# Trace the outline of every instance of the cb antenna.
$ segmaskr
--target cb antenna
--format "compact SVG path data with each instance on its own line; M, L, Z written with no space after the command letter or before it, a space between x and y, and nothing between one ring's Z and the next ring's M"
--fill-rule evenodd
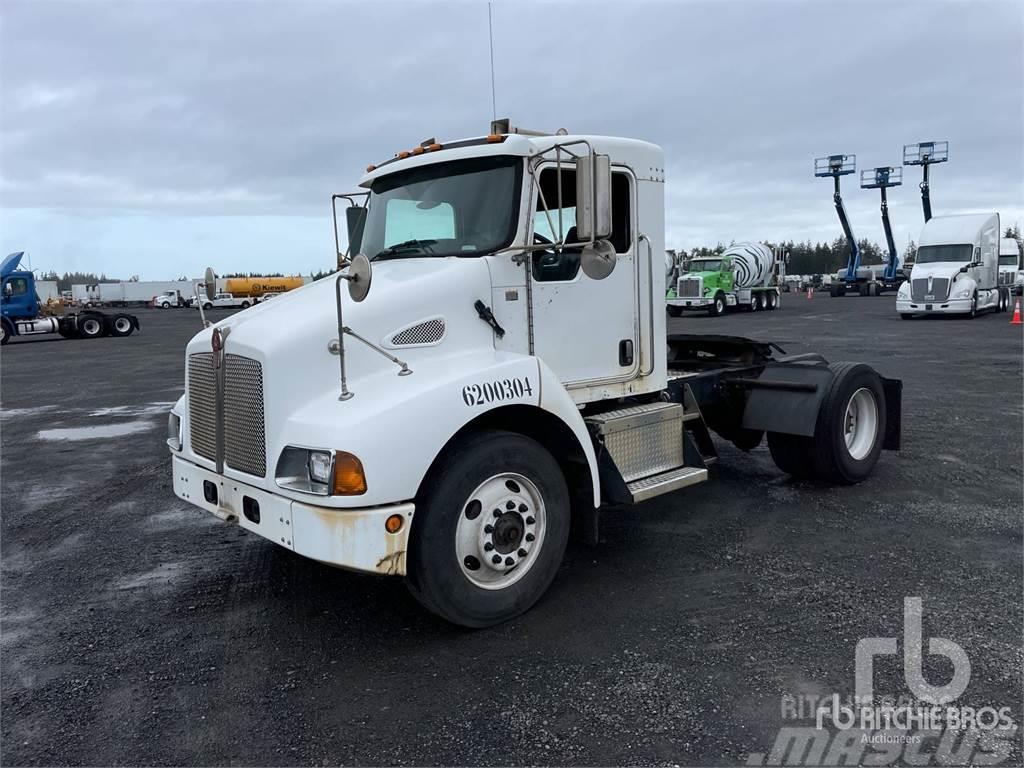
M495 76L494 69L494 53L493 36L492 13L492 3L488 1L488 19L489 33L490 55L490 68L491 80L492 102L492 121L496 120Z

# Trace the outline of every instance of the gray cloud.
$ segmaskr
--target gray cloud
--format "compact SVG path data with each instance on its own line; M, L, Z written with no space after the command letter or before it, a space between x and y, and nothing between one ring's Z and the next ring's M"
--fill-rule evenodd
M8 219L25 222L24 210L47 212L32 222L70 214L115 219L133 213L164 217L247 217L271 216L303 222L328 210L329 193L352 188L364 168L432 135L442 139L481 134L492 117L486 3L38 2L6 0L0 26L0 198ZM834 152L857 153L860 168L899 162L902 143L948 138L952 160L936 170L933 192L937 212L995 208L1009 221L1022 219L1024 23L1018 3L846 3L796 2L538 4L497 1L493 6L498 113L531 127L633 136L660 143L666 150L668 244L674 246L743 238L831 239L839 234L827 182L811 177L812 158ZM921 221L914 171L908 169L908 184L891 196L898 241L917 234ZM847 196L857 235L881 240L876 193L861 192L851 178ZM329 263L319 252L301 263Z

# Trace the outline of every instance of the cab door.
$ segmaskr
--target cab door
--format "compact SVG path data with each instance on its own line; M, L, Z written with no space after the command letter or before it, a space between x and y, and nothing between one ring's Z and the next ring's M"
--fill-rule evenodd
M611 274L603 280L594 280L584 275L580 266L580 249L546 249L531 254L531 291L532 349L569 389L629 380L638 376L640 359L635 208L635 178L627 169L612 167L612 187L613 243L617 253L617 261ZM547 214L535 189L534 194L532 230L533 242L539 244L576 241L575 169L561 168L561 205L559 209L557 168L552 165L539 169L537 179L548 207Z

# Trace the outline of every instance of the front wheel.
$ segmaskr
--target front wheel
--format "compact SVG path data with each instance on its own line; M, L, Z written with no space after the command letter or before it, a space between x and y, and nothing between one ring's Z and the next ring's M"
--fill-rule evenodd
M202 305L204 310L209 310L213 307L212 303L207 302Z
M241 305L242 310L243 309L247 309L250 305L251 304L247 301L243 301Z
M977 317L978 301L978 296L976 291L972 297L970 308L968 315L969 319L973 319Z
M452 623L473 628L492 626L524 613L538 601L554 578L563 556L569 533L570 512L569 495L562 472L551 454L531 438L509 432L485 431L470 436L445 453L431 471L417 505L410 542L407 584L414 597L426 608Z
M708 310L709 316L716 317L723 315L726 309L726 302L724 294L719 292L715 296L712 304L709 306Z
M7 322L7 320L0 321L0 345L5 345L10 341L11 334L8 328Z
M169 309L171 305L170 304L169 302L165 301L161 304L161 309Z

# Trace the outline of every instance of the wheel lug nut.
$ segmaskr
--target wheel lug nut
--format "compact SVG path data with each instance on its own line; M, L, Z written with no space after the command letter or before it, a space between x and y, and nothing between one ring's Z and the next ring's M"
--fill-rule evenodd
M506 509L510 510L514 509L516 505L514 501L509 500L506 504Z
M511 566L515 564L515 560L511 557L506 557L505 561L505 565L507 566Z
M485 551L491 551L495 548L494 547L493 543L489 542L485 542L484 547Z
M493 512L493 517L497 518L501 516L501 511L498 509L494 509Z
M533 533L528 533L525 535L525 539L527 542L531 542L535 540L535 537Z
M517 553L519 557L526 557L528 553L525 549L521 548L520 548Z
M520 504L518 508L519 513L524 513L528 511L528 508L526 504Z
M500 555L496 554L492 557L492 562L497 565L501 563L501 559Z
M529 525L531 525L535 523L535 518L532 516L528 516L525 522Z
M492 525L488 524L484 526L484 532L487 534L491 534L494 530Z

